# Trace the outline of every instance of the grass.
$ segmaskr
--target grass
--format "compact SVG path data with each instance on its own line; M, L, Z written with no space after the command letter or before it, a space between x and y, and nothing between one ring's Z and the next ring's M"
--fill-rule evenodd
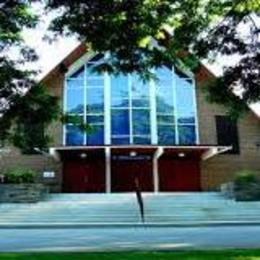
M187 251L165 252L131 252L97 253L4 253L0 254L0 260L147 260L172 260L176 259L180 260L184 259L185 260L244 260L260 260L260 249L256 249L254 250L236 250L202 251Z

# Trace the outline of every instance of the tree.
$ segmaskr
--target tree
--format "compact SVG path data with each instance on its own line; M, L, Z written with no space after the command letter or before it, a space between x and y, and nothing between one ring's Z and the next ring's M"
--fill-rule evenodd
M196 71L199 65L198 59L209 59L213 60L220 55L232 56L237 55L241 56L240 61L233 67L227 67L222 76L207 85L208 95L211 101L226 105L230 110L231 114L236 117L252 103L260 100L260 59L259 36L260 30L257 24L260 8L259 0L155 0L76 0L72 1L60 0L50 0L46 6L47 10L58 10L58 14L53 20L50 28L55 35L62 34L66 35L76 34L81 41L88 43L94 51L102 53L109 53L104 61L97 69L101 71L107 71L111 73L122 73L137 72L142 78L146 79L152 76L151 69L166 64L173 64L177 66L183 66ZM233 94L238 85L243 87L243 93L240 97ZM244 25L247 31L246 35L240 28Z
M44 87L36 83L33 79L35 72L23 69L26 62L34 62L37 58L36 52L25 45L21 35L23 28L33 28L37 25L38 17L32 11L30 4L35 1L11 0L0 1L0 141L9 141L26 152L31 152L35 146L42 148L47 146L49 138L46 134L42 133L49 123L58 116L58 107L56 98L51 96L45 91Z

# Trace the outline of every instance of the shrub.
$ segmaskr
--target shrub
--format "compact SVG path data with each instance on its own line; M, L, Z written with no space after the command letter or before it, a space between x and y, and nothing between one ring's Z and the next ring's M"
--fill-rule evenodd
M36 172L33 171L29 169L21 168L15 168L13 169L9 169L5 174L5 182L8 183L16 184L27 183L34 183L36 178Z
M244 186L249 184L256 183L257 181L256 173L254 171L244 170L246 171L242 171L238 173L237 174L234 181L236 185L240 186Z

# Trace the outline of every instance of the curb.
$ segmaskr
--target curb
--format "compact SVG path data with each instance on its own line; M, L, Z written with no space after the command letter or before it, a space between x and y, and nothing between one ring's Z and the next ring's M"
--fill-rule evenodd
M0 224L0 229L70 229L93 228L105 228L109 229L114 228L171 228L169 227L176 228L183 228L210 227L214 227L245 226L260 226L260 221L230 221L218 221L216 222L206 222L184 223L135 223L137 224L129 223L95 223L91 224L87 223L82 223L78 224L72 223L47 223L49 224L41 223L25 224L21 223L7 224Z

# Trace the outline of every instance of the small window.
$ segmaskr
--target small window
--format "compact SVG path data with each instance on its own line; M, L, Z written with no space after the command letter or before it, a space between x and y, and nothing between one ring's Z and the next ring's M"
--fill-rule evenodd
M240 152L239 143L238 130L236 121L232 120L230 117L226 116L216 116L216 121L217 139L218 145L225 145L229 146L230 145L232 146L232 150L227 151L226 153L231 154L239 154Z

